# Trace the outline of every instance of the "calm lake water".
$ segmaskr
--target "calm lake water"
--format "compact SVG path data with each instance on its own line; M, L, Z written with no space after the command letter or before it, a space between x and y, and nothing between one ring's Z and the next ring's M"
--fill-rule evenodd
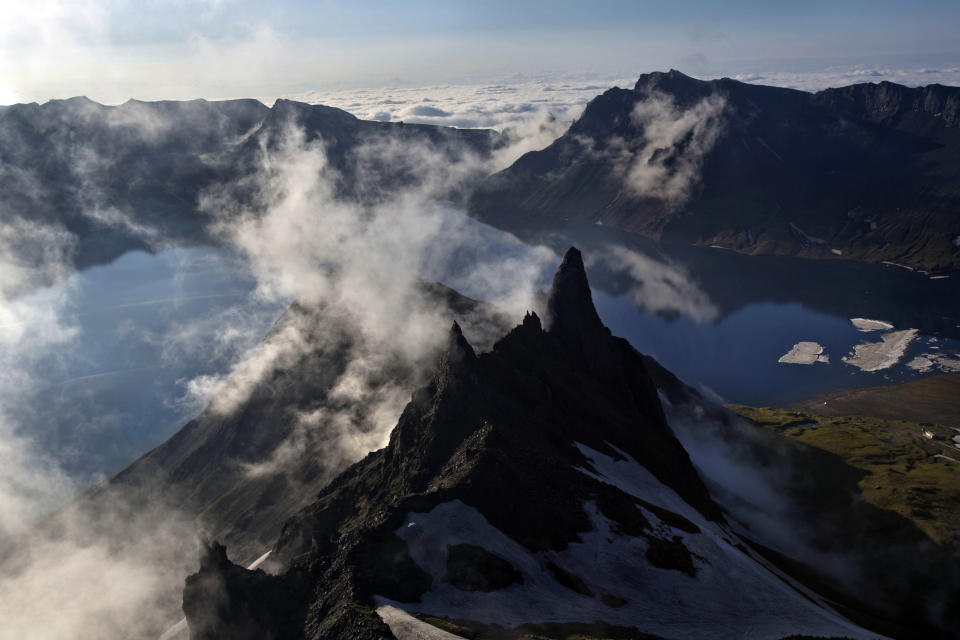
M44 383L21 411L18 422L30 425L30 434L42 450L55 457L72 476L94 481L98 475L113 473L175 433L198 409L186 396L185 382L199 375L221 373L242 350L258 342L285 305L267 305L251 297L255 284L243 261L222 250L206 248L171 249L154 255L141 252L128 253L110 264L87 269L59 286L70 299L63 316L79 332L69 344L57 346L39 362L33 375ZM222 335L225 326L242 326L246 335Z
M759 303L747 305L714 322L698 322L687 317L670 320L656 314L638 313L630 298L597 292L595 301L605 322L615 334L625 337L640 351L651 355L684 381L728 402L761 405L785 406L840 388L878 385L910 380L922 375L905 365L916 355L930 351L931 346L956 350L960 345L956 340L939 339L931 345L929 336L920 335L897 365L878 372L865 372L841 361L861 341L878 342L882 332L863 333L854 328L848 318L812 310L799 303ZM798 341L819 342L831 362L806 365L779 363L779 359Z
M660 246L631 239L628 252L613 261L608 236L553 239L558 252L574 241L583 249L599 313L614 334L626 337L638 350L652 355L682 379L729 402L782 406L839 388L900 382L920 376L904 364L935 346L943 353L960 349L957 279L936 280L898 268L846 262L741 256L717 249ZM224 250L199 247L164 251L153 256L139 251L76 275L69 285L80 333L70 346L49 355L42 380L48 381L32 401L31 430L38 443L77 476L93 478L116 471L170 436L197 412L198 406L185 401L185 382L200 375L223 373L243 351L257 343L286 305L264 302L251 295L256 284L242 260ZM922 332L896 367L867 374L841 361L859 341L879 341L881 332L861 333L851 325L852 316L890 321L898 329L917 328ZM807 366L777 363L800 340L822 344L831 361Z

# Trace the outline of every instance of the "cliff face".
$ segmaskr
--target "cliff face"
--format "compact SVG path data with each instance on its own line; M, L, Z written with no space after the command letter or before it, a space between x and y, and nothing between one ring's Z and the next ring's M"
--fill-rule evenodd
M743 83L728 79L701 81L674 71L642 75L633 89L611 89L594 99L564 136L545 149L525 155L511 167L488 178L471 197L470 212L496 225L514 230L541 230L572 222L597 224L660 238L719 245L750 253L782 253L832 258L834 249L849 257L871 261L892 260L927 269L954 269L960 266L960 154L960 88L933 85L915 89L889 83L856 85L814 93Z
M372 453L337 477L308 507L286 523L273 552L283 570L279 575L245 571L226 561L221 547L212 544L198 572L189 578L183 597L192 638L390 638L415 624L411 612L481 638L497 626L502 633L542 632L544 622L560 622L547 636L579 630L625 637L677 636L696 637L735 635L742 626L834 635L838 630L859 637L862 633L815 599L809 601L774 575L740 543L668 425L651 374L652 363L606 329L596 315L579 251L571 248L558 271L548 297L545 323L532 313L486 352L478 355L455 324L433 379L414 393L384 449Z

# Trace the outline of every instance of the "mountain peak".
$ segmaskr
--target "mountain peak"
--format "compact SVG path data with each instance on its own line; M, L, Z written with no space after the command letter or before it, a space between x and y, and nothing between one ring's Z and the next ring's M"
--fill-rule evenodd
M576 247L570 247L565 254L562 262L555 274L547 301L547 324L549 332L562 335L577 335L585 337L604 327L595 309L581 253Z
M634 88L634 93L642 95L648 95L654 92L661 92L673 96L677 101L688 102L701 99L711 94L716 90L715 81L707 81L696 79L672 68L669 72L654 72L640 76Z
M464 336L458 323L454 321L449 331L448 342L445 360L452 364L458 364L467 361L472 361L476 359L475 351Z

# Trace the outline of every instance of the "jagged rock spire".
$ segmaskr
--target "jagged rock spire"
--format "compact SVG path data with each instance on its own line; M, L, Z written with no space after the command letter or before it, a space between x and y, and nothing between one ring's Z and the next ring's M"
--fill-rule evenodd
M604 328L593 304L591 292L585 271L581 253L576 247L570 247L565 254L562 262L555 274L548 296L546 321L549 332L560 335L576 335L586 337Z
M471 362L477 359L473 348L464 336L458 323L454 321L449 332L447 348L445 356L445 361L451 364L459 364L465 362Z

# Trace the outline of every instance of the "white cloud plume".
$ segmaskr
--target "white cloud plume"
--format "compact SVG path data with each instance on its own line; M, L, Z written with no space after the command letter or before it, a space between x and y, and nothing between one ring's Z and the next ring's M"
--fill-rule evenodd
M557 259L551 250L528 247L513 237L473 221L441 198L476 172L481 160L466 152L457 163L429 144L383 136L369 139L356 148L348 161L364 192L363 204L337 196L338 173L329 166L321 140L307 141L302 131L291 123L276 140L263 142L259 171L234 184L208 192L203 206L218 216L217 233L247 255L258 278L261 297L296 301L307 311L303 318L320 317L320 328L302 318L282 323L226 375L191 381L191 392L212 399L211 409L225 414L235 409L276 370L287 368L313 349L332 351L341 343L348 345L343 371L332 385L324 406L297 414L294 435L249 471L259 475L288 467L292 458L314 450L320 440L332 462L339 456L351 461L384 443L412 389L429 369L449 329L448 313L422 292L421 280L442 281L470 296L494 302L517 318L533 305L534 291ZM383 193L373 177L378 162L401 168L406 182ZM400 380L384 380L384 371L408 371Z
M0 638L42 640L113 640L117 638L154 637L177 616L177 606L183 578L195 563L195 525L161 502L138 500L130 505L122 495L117 495L94 515L68 511L60 515L55 529L46 529L18 537L13 554L5 558L3 575L0 579L0 613L4 621Z
M304 92L283 96L312 104L323 104L343 109L363 119L429 124L462 128L493 128L507 135L508 144L496 153L490 165L493 171L505 168L524 153L544 148L565 132L574 119L578 117L589 100L612 86L632 86L634 79L598 76L589 80L552 80L518 81L507 84L468 84Z
M45 288L50 283L63 277L70 270L69 261L73 236L61 228L35 224L19 218L11 218L0 222L0 359L4 364L0 377L0 508L0 539L26 525L35 517L59 504L73 488L69 480L49 457L38 451L18 416L29 415L31 393L37 383L38 369L50 351L68 343L76 334L76 328L70 317L68 292Z
M176 603L183 578L193 565L192 542L196 527L170 506L152 500L131 504L121 494L102 502L96 514L84 514L63 505L85 487L89 475L76 476L67 471L67 461L78 454L62 443L80 435L50 438L42 429L51 408L37 404L50 401L43 388L64 377L83 337L77 311L78 280L72 264L76 238L60 225L26 219L15 203L0 205L0 361L5 365L0 373L0 617L3 621L0 638L28 638L40 640L111 639L122 637L142 637L165 625L178 611L161 603ZM76 168L84 178L81 189L91 197L85 204L106 202L99 188L107 171ZM85 415L82 408L74 407L75 429L86 429L102 417ZM40 182L30 197L42 200L46 195Z
M681 207L692 195L692 191L699 182L704 157L710 152L723 130L726 102L722 97L714 95L703 99L688 107L679 106L670 96L654 91L636 104L631 114L632 123L643 135L643 147L631 153L628 164L623 168L625 185L634 195L662 200L670 207Z

